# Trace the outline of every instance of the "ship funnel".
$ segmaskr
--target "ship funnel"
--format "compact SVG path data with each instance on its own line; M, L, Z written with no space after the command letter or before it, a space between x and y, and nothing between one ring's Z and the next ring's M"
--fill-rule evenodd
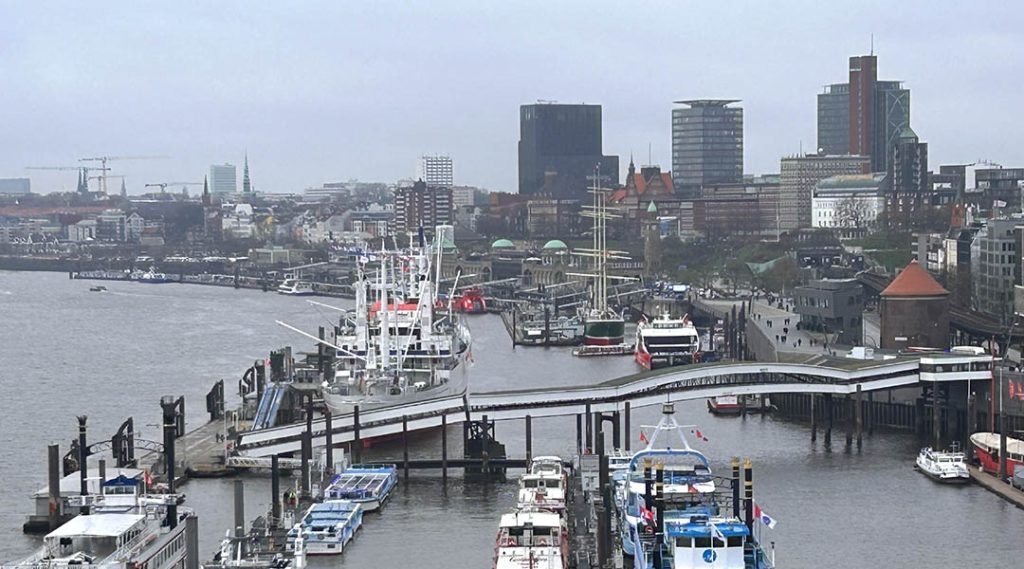
M662 411L663 415L673 415L674 413L674 404L672 403L665 403L662 407Z

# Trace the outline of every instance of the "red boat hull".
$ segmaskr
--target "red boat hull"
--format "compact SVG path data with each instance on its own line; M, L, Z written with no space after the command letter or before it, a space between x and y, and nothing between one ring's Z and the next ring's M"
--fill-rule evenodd
M978 445L974 445L975 455L984 470L992 474L998 474L999 470L999 460L997 452L991 453ZM1008 458L1006 462L1007 476L1012 477L1017 466L1023 464L1019 461Z

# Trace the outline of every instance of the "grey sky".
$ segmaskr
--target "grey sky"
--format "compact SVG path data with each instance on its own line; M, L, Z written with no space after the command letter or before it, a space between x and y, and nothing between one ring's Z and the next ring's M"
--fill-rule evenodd
M780 155L813 149L815 142L815 96L824 84L846 80L847 56L867 53L874 32L880 78L904 80L912 92L912 126L929 147L931 165L987 158L1011 166L1024 166L1022 103L1024 99L1024 8L1014 3L908 1L894 2L751 2L725 8L722 2L267 2L145 3L1 2L0 11L0 177L27 175L26 165L74 165L77 158L91 155L160 154L171 159L113 163L136 194L146 182L201 180L212 162L241 162L246 148L257 189L284 192L349 178L387 182L412 175L418 154L449 153L455 162L456 183L516 191L518 105L539 99L603 104L605 152L646 163L649 141L654 161L669 169L670 102L686 98L741 98L745 109L746 172L776 172ZM74 186L74 174L32 173L35 192Z

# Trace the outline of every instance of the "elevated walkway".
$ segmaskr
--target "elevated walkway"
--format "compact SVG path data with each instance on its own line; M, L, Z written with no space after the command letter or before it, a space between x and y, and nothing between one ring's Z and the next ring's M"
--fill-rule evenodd
M627 400L633 408L663 403L728 395L793 393L854 394L858 387L864 392L938 382L988 380L991 376L992 357L943 354L924 354L880 361L817 357L815 364L776 362L743 362L709 363L668 368L631 375L598 384L527 390L495 391L435 398L406 405L366 410L360 413L360 439L367 439L402 433L404 416L408 431L433 428L466 420L480 420L484 415L493 420L501 420L572 415L585 412L606 412L618 410ZM299 451L305 427L304 422L246 432L240 435L237 449L247 456L262 457ZM354 416L350 413L332 416L331 443L336 444L355 441ZM313 447L327 444L326 421L321 418L312 421Z

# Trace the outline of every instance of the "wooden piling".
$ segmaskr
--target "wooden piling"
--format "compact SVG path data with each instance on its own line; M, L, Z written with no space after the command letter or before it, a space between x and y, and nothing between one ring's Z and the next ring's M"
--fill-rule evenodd
M811 439L812 443L817 441L817 418L815 410L815 401L817 397L816 394L811 393L810 396L810 410L811 432Z
M532 450L532 417L528 413L525 417L525 431L526 453L526 459L528 463L532 460L533 455Z
M442 480L445 485L447 481L447 467L448 455L447 432L447 415L442 413L441 422L442 452Z
M585 430L584 453L588 454L592 452L593 446L593 415L591 409L591 405L588 401L585 406Z
M408 435L408 424L407 415L402 415L402 433L403 455L403 463L404 475L406 482L408 482L409 476L409 458Z
M856 441L857 447L859 450L862 446L863 416L863 393L861 384L857 384L855 396L855 419Z
M361 455L362 441L360 431L360 411L359 406L357 403L353 409L353 442L351 456L352 454L352 462L357 463L361 462Z
M583 445L582 418L581 414L577 413L576 416L576 438L577 454L582 456L583 452Z
M831 444L834 415L834 407L831 394L826 393L824 396L825 412L826 427L825 434L825 439L824 441L826 446L830 446Z
M333 474L334 470L333 443L333 439L332 414L329 408L325 411L325 435L326 457L326 463L325 467L328 473Z
M845 445L848 450L852 446L853 438L853 429L854 415L852 407L853 407L853 400L849 394L845 394L843 401L844 405Z
M631 406L629 400L624 403L624 411L623 415L624 421L623 429L624 437L624 449L628 452L631 448Z
M48 495L49 509L48 524L51 531L57 529L60 525L60 516L62 512L60 486L60 457L58 444L50 444L48 447Z

